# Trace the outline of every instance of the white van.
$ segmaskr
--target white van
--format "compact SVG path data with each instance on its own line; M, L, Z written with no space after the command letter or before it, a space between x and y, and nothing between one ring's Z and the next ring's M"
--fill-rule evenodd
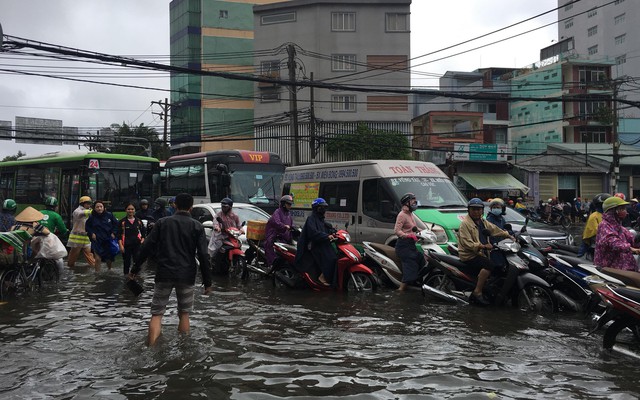
M415 193L418 201L418 209L414 214L432 229L438 238L437 243L445 248L448 241L457 242L455 234L459 227L461 220L467 212L467 200L446 175L434 164L425 162L397 160L363 160L298 166L285 168L283 194L291 194L294 198L293 215L295 224L302 226L311 211L311 204L314 199L320 197L325 199L329 206L324 218L333 225L342 226L348 221L353 242L367 241L391 244L396 238L394 234L394 226L397 214L400 210L400 198L407 192Z

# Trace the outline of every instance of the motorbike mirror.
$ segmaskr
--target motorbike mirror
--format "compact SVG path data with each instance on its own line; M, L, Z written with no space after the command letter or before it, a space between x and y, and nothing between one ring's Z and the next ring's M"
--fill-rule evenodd
M504 230L511 231L512 229L512 225L510 224L505 224L504 226Z
M414 226L412 229L413 232L417 232L420 230L416 227L418 226Z
M345 224L345 230L347 230L349 225L349 224L348 220Z
M213 222L209 220L210 221L206 221L202 223L203 227L206 229L213 229Z
M247 223L248 222L244 221L241 223L241 227L244 227Z

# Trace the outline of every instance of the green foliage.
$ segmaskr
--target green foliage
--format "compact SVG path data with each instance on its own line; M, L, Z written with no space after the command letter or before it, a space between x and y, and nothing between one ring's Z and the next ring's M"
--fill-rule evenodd
M594 119L606 125L611 125L615 122L615 115L613 111L610 107L605 106L599 108L594 111L593 116Z
M328 153L342 156L347 159L409 159L411 155L408 138L400 132L387 131L381 130L372 130L364 123L359 123L355 132L339 134L328 138L326 148Z
M16 155L8 156L4 157L1 161L3 162L8 161L15 161L19 159L19 158L28 155L19 150L17 154Z
M160 159L167 159L169 154L168 149L162 142L157 131L153 128L142 125L132 127L125 123L121 125L115 124L110 125L111 134L106 134L102 133L102 136L90 138L95 144L91 146L91 149L97 151L118 154L125 154L151 156Z

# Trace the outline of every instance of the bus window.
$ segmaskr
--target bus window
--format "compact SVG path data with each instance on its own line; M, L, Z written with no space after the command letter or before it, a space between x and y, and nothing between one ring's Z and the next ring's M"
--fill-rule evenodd
M399 211L399 209L395 200L383 184L383 180L379 179L369 179L363 181L363 188L362 199L363 205L362 209L364 214L379 221L392 223L394 222Z
M328 210L332 211L349 212L357 212L357 205L359 181L354 181L350 182L320 183L320 197L324 198L329 205Z
M258 164L233 164L231 167L231 197L234 201L243 202L249 202L253 204L265 204L277 202L277 194L279 193L282 182L282 169L280 165Z
M0 197L1 195L0 201L11 197L13 192L14 172L8 172L0 174Z
M176 195L180 193L188 193L194 196L206 196L206 184L204 170L204 164L197 164L199 165L178 166L170 167L169 170L170 179L168 183L168 195Z

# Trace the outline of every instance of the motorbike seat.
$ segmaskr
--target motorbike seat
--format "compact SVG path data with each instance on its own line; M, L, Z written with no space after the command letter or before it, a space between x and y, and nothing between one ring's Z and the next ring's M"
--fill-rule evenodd
M580 264L590 264L590 262L583 258L561 254L562 253L553 253L557 256L564 261L570 264L573 268L578 268Z
M458 257L445 254L435 253L434 252L429 255L440 261L442 261L454 266L457 268L465 270L464 269L467 267Z
M640 288L640 273L636 272L617 269L605 267L601 269L602 272L613 277L618 279L624 283L624 284L638 288Z
M613 289L616 293L627 298L637 302L640 302L640 289L633 288L619 287L614 289Z
M385 256L389 258L400 268L401 268L401 262L400 258L396 255L395 248L387 245L375 243L370 243L369 245L375 250L380 253L384 254Z

